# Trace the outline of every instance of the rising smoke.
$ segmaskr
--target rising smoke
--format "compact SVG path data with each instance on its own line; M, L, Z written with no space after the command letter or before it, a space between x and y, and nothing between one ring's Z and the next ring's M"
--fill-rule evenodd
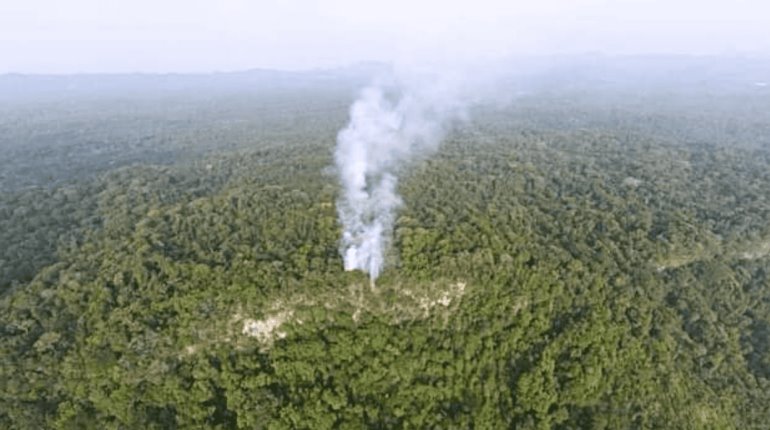
M419 156L429 154L437 148L445 134L448 124L463 116L459 80L454 76L429 74L414 74L387 81L381 81L363 90L350 109L350 122L338 135L335 159L342 186L342 194L337 206L339 218L343 228L341 247L345 270L361 270L368 273L372 282L380 275L385 263L385 256L390 243L397 209L404 204L397 192L399 170L404 163Z

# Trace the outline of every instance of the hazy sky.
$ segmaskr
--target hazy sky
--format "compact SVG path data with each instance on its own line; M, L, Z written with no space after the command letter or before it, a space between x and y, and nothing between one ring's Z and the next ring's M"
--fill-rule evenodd
M0 0L0 72L66 73L71 72L182 72L265 68L298 69L335 66L363 60L395 60L495 58L511 54L599 52L614 53L675 53L716 54L728 52L770 53L770 0L391 0L385 1L345 0Z

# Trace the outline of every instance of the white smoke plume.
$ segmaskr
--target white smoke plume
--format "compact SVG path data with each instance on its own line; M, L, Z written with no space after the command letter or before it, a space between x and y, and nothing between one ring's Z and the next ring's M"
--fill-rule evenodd
M441 76L429 73L397 79L389 84L377 83L363 90L358 99L351 107L349 124L338 135L335 159L342 186L342 194L337 206L339 218L343 228L341 247L345 270L361 270L368 273L373 283L383 269L397 211L403 203L397 192L399 167L417 156L428 154L438 147L450 122L463 116L459 80L445 74Z

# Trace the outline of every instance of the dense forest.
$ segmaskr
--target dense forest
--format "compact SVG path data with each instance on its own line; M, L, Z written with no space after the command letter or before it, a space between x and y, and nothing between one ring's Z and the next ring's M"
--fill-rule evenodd
M96 97L64 95L0 102L0 426L6 429L294 429L426 428L525 429L761 429L770 423L770 91L754 84L625 87L591 82L519 91L508 102L473 106L466 121L454 124L439 152L403 167L402 199L387 268L372 289L364 272L343 272L336 209L339 187L332 161L336 134L343 127L360 82L347 76L238 91L219 86L194 94L178 91Z

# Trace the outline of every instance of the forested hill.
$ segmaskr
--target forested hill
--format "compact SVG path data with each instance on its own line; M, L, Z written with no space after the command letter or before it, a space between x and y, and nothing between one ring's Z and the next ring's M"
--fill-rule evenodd
M406 165L399 192L403 196L388 266L373 289L363 273L342 271L335 205L339 190L331 159L337 131L346 124L353 85L205 98L187 97L39 104L34 108L3 105L0 180L0 429L351 428L763 429L770 420L770 113L770 94L761 87L734 92L617 89L583 86L519 94L512 104L474 107L470 121L455 126L436 156Z

